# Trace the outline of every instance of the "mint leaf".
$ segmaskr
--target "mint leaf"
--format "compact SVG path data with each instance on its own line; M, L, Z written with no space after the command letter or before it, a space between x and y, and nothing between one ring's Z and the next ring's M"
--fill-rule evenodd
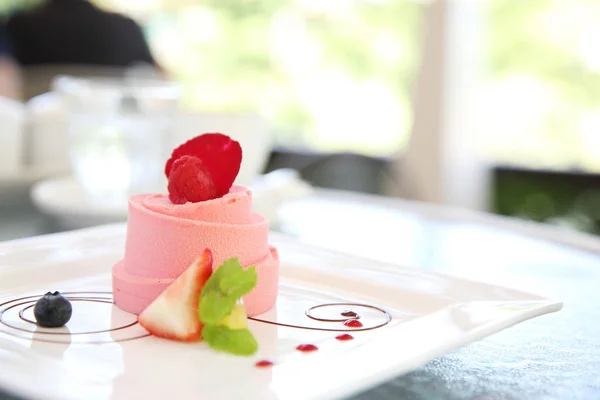
M236 302L240 298L251 291L257 283L257 277L254 265L245 270L239 262L239 258L230 258L215 270L204 286L200 298L200 302L198 311L200 320L206 324L216 324L232 312Z
M240 267L238 262L239 268L228 268L232 271L223 278L220 283L220 290L228 295L236 298L240 298L248 293L253 289L257 282L257 277L255 267L252 266L245 270Z
M251 291L256 284L257 278L255 268L254 266L244 269L239 262L239 258L231 258L224 261L222 265L217 268L213 273L207 284L212 283L209 287L210 290L216 290L217 288L225 295L239 298Z
M200 320L206 324L216 324L232 312L232 311L235 306L237 299L232 297L226 297L217 291L211 291L201 296L198 311Z
M251 355L257 351L258 345L254 337L248 329L231 329L222 322L229 316L237 320L238 315L232 315L238 299L250 292L255 286L257 282L256 270L254 266L244 269L239 262L239 258L230 258L214 271L201 292L198 313L200 321L205 324L202 331L203 339L214 349L238 355ZM244 325L246 317L245 310L241 308Z
M202 335L205 342L214 349L230 353L236 355L245 356L249 356L255 353L258 349L258 344L252 334L248 329L243 329L233 330L225 326L210 325L205 325L202 331Z

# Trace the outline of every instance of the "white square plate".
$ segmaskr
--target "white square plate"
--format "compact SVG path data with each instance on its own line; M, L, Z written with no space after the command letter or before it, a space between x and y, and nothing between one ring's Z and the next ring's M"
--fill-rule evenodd
M281 255L281 290L276 309L249 323L260 344L259 354L248 358L216 353L202 343L183 344L150 337L136 322L135 317L114 307L111 302L110 270L113 264L123 256L125 226L120 224L2 243L0 251L0 386L28 398L41 399L195 399L199 398L260 400L281 399L329 399L345 397L407 372L454 349L520 322L561 309L561 303L523 292L454 278L424 271L357 258L303 245L287 237L273 234L271 239ZM53 330L38 328L32 322L32 306L39 295L56 290L66 293L73 301L73 316L67 327ZM344 326L344 311L356 311L365 328L385 324L375 329L361 330ZM320 321L307 317L306 310L318 304L343 303L343 305L313 309L313 317L337 320ZM310 353L296 350L299 344L315 344L319 349ZM267 359L275 363L273 367L257 368L255 362ZM347 333L353 340L337 340L336 336ZM305 327L281 326L264 321Z

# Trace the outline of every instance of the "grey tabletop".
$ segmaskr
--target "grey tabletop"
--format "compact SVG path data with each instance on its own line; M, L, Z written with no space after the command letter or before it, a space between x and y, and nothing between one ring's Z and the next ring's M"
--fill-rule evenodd
M535 319L511 328L431 362L422 368L360 395L353 399L514 399L600 399L600 296L597 291L600 281L600 256L556 245L552 246L531 238L516 236L472 226L434 227L430 228L431 239L427 245L430 256L424 256L420 265L424 268L476 278L481 278L509 286L515 286L563 301L565 306L560 312Z
M600 243L597 248L594 238L584 237L587 247L563 244L559 242L577 242L570 232L551 231L554 237L565 240L552 241L525 230L521 232L479 221L445 215L401 203L376 205L363 201L347 201L354 196L343 196L339 200L316 201L293 205L283 212L283 216L299 215L303 218L290 218L278 228L303 240L339 250L488 282L513 287L563 301L565 305L562 311L525 322L435 360L412 372L355 396L352 400L375 399L501 399L506 400L529 399L600 399L600 294L596 291L600 283ZM2 221L13 220L13 226L21 226L19 236L47 233L53 225L30 210L24 214L14 213L1 215ZM349 214L362 223L361 229L346 233L335 227ZM13 399L7 394L0 394L0 399ZM9 234L3 229L3 240Z

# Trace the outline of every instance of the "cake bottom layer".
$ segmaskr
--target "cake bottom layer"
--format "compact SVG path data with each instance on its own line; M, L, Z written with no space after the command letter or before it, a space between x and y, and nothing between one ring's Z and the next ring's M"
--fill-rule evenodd
M139 314L173 282L173 278L153 278L141 277L129 274L125 269L124 261L120 260L113 268L112 274L113 296L115 305L124 311L134 314ZM270 310L275 304L278 295L279 277L279 258L275 248L270 246L268 256L263 260L254 264L257 272L257 284L253 291L243 298L248 316L255 316Z

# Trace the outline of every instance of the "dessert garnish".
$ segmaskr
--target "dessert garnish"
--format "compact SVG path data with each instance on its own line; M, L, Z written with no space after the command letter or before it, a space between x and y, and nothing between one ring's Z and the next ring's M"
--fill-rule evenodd
M260 368L269 367L273 366L275 364L271 361L267 360L259 360L255 365L255 366Z
M203 287L211 275L212 271L212 253L206 249L199 258L195 261L144 310L138 317L138 321L151 335L167 339L187 342L201 339L202 325L197 313L200 295Z
M352 340L355 338L352 335L348 334L342 334L335 337L335 338L340 341L345 341Z
M38 325L44 327L61 327L67 324L71 318L72 314L72 306L69 300L64 297L57 290L54 293L48 292L37 301L34 307L34 316Z
M258 350L258 344L247 326L247 314L241 298L253 289L257 281L257 277L254 265L244 270L237 258L230 258L212 272L212 253L207 248L200 258L189 267L138 316L138 322L152 335L167 339L186 342L203 340L213 349L237 355L252 355Z
M193 156L183 156L174 161L170 174L168 184L169 197L172 202L176 204L183 204L187 202L197 202L209 200L217 197L217 191L211 175L208 169L202 160Z
M363 327L363 324L357 319L350 319L346 321L342 324L345 326L353 328L359 328Z
M243 296L249 293L256 285L257 277L254 265L244 270L237 258L230 258L214 271L204 287L200 299L198 314L204 326L202 333L203 338L212 348L238 355L251 355L257 351L258 345L255 339L247 327L247 316L244 305L238 300Z
M347 317L358 318L358 316L356 312L347 310L341 313L342 316Z
M317 351L318 349L318 347L312 344L301 344L296 347L297 350L301 352L310 352Z
M174 204L182 204L186 202L197 202L221 197L228 193L240 169L242 157L242 150L240 144L226 135L219 133L207 133L189 140L175 149L165 166L165 174L169 181L169 197ZM176 162L185 156L189 157L181 162Z

